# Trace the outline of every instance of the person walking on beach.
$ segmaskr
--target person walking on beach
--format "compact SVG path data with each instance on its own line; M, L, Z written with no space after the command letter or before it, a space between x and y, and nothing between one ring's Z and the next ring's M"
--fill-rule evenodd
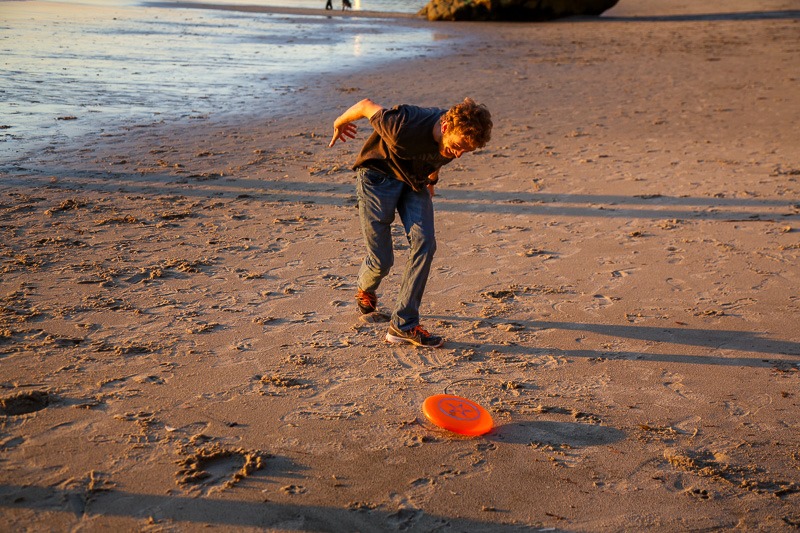
M431 334L420 325L419 310L436 248L432 197L441 167L464 154L483 147L490 140L492 125L491 114L485 106L467 97L463 102L446 109L400 105L387 109L367 98L356 103L334 121L334 134L329 146L355 138L357 133L356 121L366 118L374 129L359 153L353 168L357 171L357 194L362 231L368 251L358 272L356 301L362 315L390 322L386 338L390 343L408 343L424 347L440 347L443 343L442 337ZM389 273L394 261L391 227L396 211L399 215L411 248L403 276L397 302L390 318L378 313L376 292L383 278Z

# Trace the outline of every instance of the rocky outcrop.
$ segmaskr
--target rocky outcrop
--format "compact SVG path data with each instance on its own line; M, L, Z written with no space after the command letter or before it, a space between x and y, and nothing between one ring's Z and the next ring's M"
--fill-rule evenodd
M542 21L577 15L597 16L615 5L618 0L432 0L418 13L430 20L463 20L482 21L486 20L525 21Z

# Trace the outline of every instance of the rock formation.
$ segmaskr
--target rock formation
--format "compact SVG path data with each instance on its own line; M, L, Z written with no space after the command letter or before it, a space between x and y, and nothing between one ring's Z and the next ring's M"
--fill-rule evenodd
M466 20L479 21L483 20L528 21L542 21L577 15L597 16L615 5L618 0L432 0L418 13L430 20Z

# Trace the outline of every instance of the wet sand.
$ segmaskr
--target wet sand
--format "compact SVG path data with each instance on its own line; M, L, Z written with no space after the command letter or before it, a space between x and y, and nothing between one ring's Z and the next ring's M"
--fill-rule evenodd
M700 7L693 2L622 1L605 18L542 24L437 24L437 39L453 48L445 59L421 57L384 69L313 79L286 91L284 113L203 115L176 122L130 123L5 163L0 173L0 281L0 513L10 529L184 531L199 529L301 531L558 531L795 530L800 524L800 332L797 261L800 254L800 101L799 96L800 9L795 1L741 0ZM443 349L427 350L385 344L383 326L360 323L354 301L355 277L362 255L351 165L362 139L327 149L335 116L360 98L446 106L468 95L489 105L496 120L492 144L444 168L436 199L438 248L422 311L424 326L448 339ZM497 427L485 437L461 438L430 426L420 411L425 397L444 392L463 395L487 407ZM407 249L398 230L396 271L380 287L381 307L391 308Z

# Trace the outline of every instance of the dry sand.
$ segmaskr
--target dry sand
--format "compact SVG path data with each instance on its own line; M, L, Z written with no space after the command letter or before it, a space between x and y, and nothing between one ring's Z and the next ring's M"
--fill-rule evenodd
M542 24L437 24L442 41L470 32L473 46L454 45L447 60L418 59L375 73L313 80L292 94L284 115L132 127L48 150L3 169L1 207L0 406L0 511L5 530L193 531L198 529L308 531L563 531L796 530L800 524L800 309L798 258L800 254L800 25L797 1L741 0L714 3L622 0L606 19ZM386 105L404 102L446 106L468 95L489 104L497 124L491 145L444 168L436 200L439 249L423 307L424 326L448 338L443 349L427 350L384 344L383 327L359 324L353 299L355 275L362 253L350 165L362 140L327 149L332 121L346 107L367 95ZM490 409L497 427L486 437L462 439L429 426L419 410L424 397L443 392L465 395ZM396 272L381 286L381 304L390 308L400 280ZM400 232L398 272L404 259Z

